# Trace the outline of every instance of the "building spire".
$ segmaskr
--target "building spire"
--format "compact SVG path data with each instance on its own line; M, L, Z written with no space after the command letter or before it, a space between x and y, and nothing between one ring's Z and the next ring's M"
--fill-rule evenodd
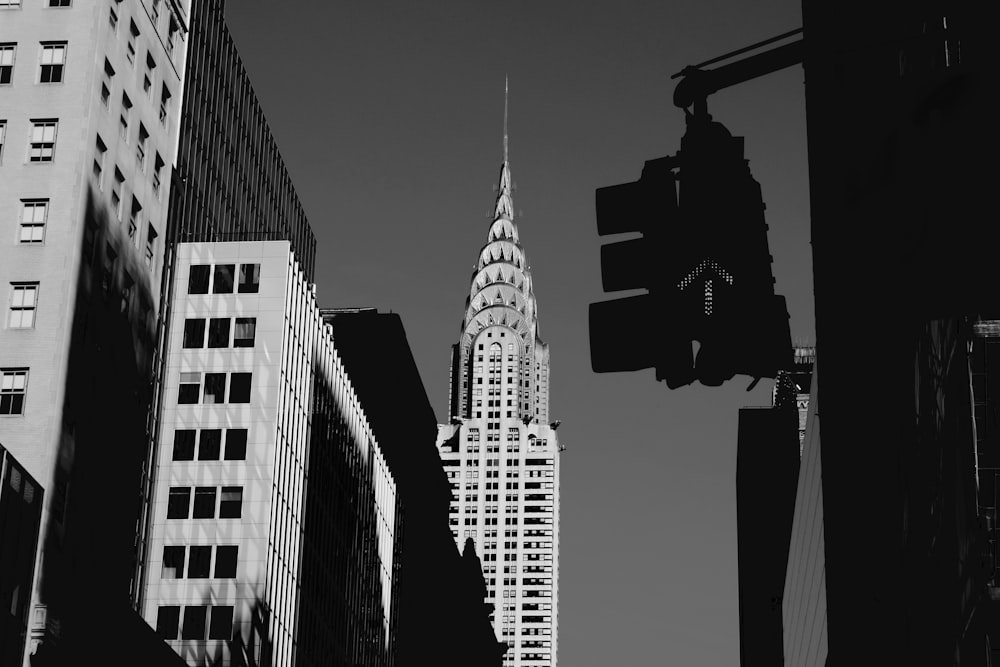
M505 93L504 116L503 148L504 153L503 156L503 161L506 166L508 160L508 133L507 129L508 107L508 79L505 74Z

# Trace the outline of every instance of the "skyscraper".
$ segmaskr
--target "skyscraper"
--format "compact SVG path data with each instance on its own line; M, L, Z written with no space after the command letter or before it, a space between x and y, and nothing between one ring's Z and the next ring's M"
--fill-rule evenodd
M135 524L141 512L140 483L146 450L151 374L170 181L168 175L177 142L181 77L185 65L188 1L139 0L92 2L6 0L0 4L0 210L5 236L0 252L0 441L45 491L33 588L19 593L18 607L30 596L28 651L32 664L91 660L107 651L106 628L128 616L135 559Z
M481 560L486 584L486 601L493 609L492 621L498 638L509 645L503 664L527 667L555 667L557 652L559 513L559 446L556 434L557 422L549 423L549 348L539 335L536 301L530 271L514 220L505 103L503 160L493 220L474 269L459 341L453 345L450 396L450 424L439 426L438 447L451 487L450 526L460 549L471 539Z

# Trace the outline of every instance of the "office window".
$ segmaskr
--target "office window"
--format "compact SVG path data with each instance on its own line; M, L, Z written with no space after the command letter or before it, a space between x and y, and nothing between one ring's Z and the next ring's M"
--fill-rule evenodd
M167 519L187 519L189 515L189 511L191 491L191 487L170 487L168 496Z
M12 80L12 74L16 47L16 43L0 43L0 84L10 84Z
M3 149L5 144L6 126L6 120L0 120L0 163L2 163L3 155Z
M8 328L33 328L34 324L38 287L39 283L33 282L31 283L11 283L11 296L8 323Z
M23 415L26 390L26 384L28 369L5 368L0 370L0 415Z
M225 460L245 460L246 456L247 440L248 429L229 429L226 431L225 454Z
M207 294L208 292L211 265L190 265L189 276L188 294Z
M48 0L48 7L67 7L71 6L71 0Z
M215 569L214 574L214 578L235 578L237 571L237 563L238 547L234 545L228 546L220 546L216 547Z
M241 513L243 494L243 488L238 486L222 487L220 506L219 509L219 518L241 518Z
M258 293L259 289L260 264L241 264L240 271L238 293Z
M212 318L210 321L208 337L208 348L224 348L229 346L230 322L230 318Z
M9 8L17 8L21 6L21 0L0 0L0 9Z
M19 236L19 243L26 244L42 243L44 239L44 232L47 216L49 199L25 199L21 201L22 207Z
M51 162L54 158L54 146L56 138L57 120L53 119L32 119L32 129L29 147L29 162Z
M231 640L233 635L233 606L213 606L211 610L211 620L209 630L209 639Z
M154 193L159 197L161 184L161 174L165 164L159 153L155 152L154 169L152 175L152 184Z
M163 555L161 578L166 579L174 579L183 578L184 574L185 556L185 546L164 546Z
M234 281L235 265L231 264L219 264L214 266L213 291L214 294L229 294L233 292Z
M222 437L222 433L221 429L201 429L199 438L198 460L207 461L217 461L220 457Z
M255 328L256 318L236 318L235 325L235 329L233 347L253 347L255 340Z
M155 245L158 235L151 222L149 223L147 229L146 248L145 246L144 260L148 268L152 268L155 254Z
M251 383L252 373L232 373L230 383L230 403L250 403Z
M125 180L124 173L123 175L116 165L114 173L114 180L112 188L111 199L112 207L115 217L120 221L122 218L122 197L121 193Z
M166 123L171 95L170 91L164 83L161 90L161 99L159 113L159 118L161 125L165 125Z
M118 25L118 15L114 7L111 6L109 16L109 23L112 33L117 33Z
M168 31L168 38L166 47L168 54L172 56L178 36L179 30L179 26L175 18L171 15L169 20Z
M144 172L146 164L146 153L149 135L143 123L140 122L136 151L136 158L137 166L140 172Z
M119 129L122 140L126 143L128 142L128 131L133 104L127 94L123 91L122 96Z
M164 640L173 640L177 639L179 625L180 611L180 607L175 605L170 605L166 606L160 606L158 609L156 628L157 635Z
M201 374L197 372L180 373L180 379L178 395L178 404L196 404L200 396L200 390Z
M212 546L191 546L188 565L187 577L192 579L205 578L210 578Z
M95 156L93 166L93 173L97 184L98 190L103 190L103 176L105 157L107 153L107 147L100 136L101 135L97 135L95 149Z
M193 606L189 605L184 607L184 617L181 638L185 640L204 640L207 609L207 606Z
M205 318L190 318L185 320L183 339L183 348L188 349L200 348L204 347L205 333Z
M196 487L194 497L194 505L192 518L197 519L214 518L215 514L217 490L216 487Z
M138 247L138 232L141 213L143 207L137 198L133 193L131 204L128 223L128 234L130 241L134 246Z
M63 72L66 60L66 50L67 46L66 42L41 42L42 49L39 79L39 83L59 83L63 81Z
M129 63L134 66L136 54L136 39L140 33L139 30L134 21L130 21L130 27L128 39L126 56Z
M220 404L225 402L226 377L226 373L205 373L204 403L211 404Z
M152 82L148 74L143 76L143 82L142 86L143 92L147 98L147 99L151 97Z
M178 429L174 431L173 452L172 460L176 461L190 461L194 460L196 433L195 429Z

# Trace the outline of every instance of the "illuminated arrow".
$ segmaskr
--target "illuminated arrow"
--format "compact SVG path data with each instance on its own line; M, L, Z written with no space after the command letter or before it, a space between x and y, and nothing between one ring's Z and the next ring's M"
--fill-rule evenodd
M678 284L678 288L682 291L692 284L701 275L710 269L718 276L722 278L728 285L733 285L733 277L727 270L714 260L708 259L704 259ZM712 279L706 278L704 281L704 309L705 315L710 316L713 312L713 283Z

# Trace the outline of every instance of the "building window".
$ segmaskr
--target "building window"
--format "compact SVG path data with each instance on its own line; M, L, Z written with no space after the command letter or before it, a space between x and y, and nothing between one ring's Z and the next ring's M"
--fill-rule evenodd
M236 578L237 572L237 564L238 546L232 545L216 547L216 552L214 578L223 579Z
M26 392L26 385L28 369L8 368L0 370L0 415L24 415L24 403Z
M122 197L121 193L125 181L125 177L116 165L114 173L114 181L112 189L111 198L112 208L116 219L120 221L122 218Z
M161 578L166 579L177 579L182 578L184 574L185 556L185 546L164 546L162 563Z
M225 460L245 460L246 455L248 429L229 429L226 431L225 454Z
M155 245L158 235L151 222L147 228L147 236L144 256L144 260L148 268L153 268L155 252Z
M176 461L190 461L194 460L196 432L194 429L178 429L174 431L173 452L172 460Z
M136 197L133 193L131 203L128 228L128 235L131 242L134 246L138 247L138 232L141 213L143 207Z
M207 519L214 518L216 505L217 487L196 487L194 496L193 519Z
M260 264L241 264L240 271L238 293L258 293L259 289L259 284Z
M21 200L22 208L19 236L19 243L26 244L39 244L43 242L49 199L27 199Z
M189 511L191 491L191 487L171 487L168 494L167 515L167 519L187 519L189 515Z
M42 42L41 65L39 79L39 83L61 83L63 80L63 74L66 57L66 42Z
M230 403L250 403L252 373L232 373L230 384Z
M253 347L255 343L255 328L256 318L236 318L233 347Z
M205 330L205 318L190 318L185 320L183 339L183 348L187 349L204 348Z
M181 638L185 640L204 640L207 609L207 606L193 606L189 605L184 607L184 617Z
M98 190L103 190L103 174L105 157L107 152L107 147L100 136L101 135L97 135L96 142L96 149L93 167L93 173L97 184Z
M210 321L208 337L208 348L224 348L229 347L230 323L230 318L212 318Z
M158 609L156 628L157 635L164 640L173 640L177 639L179 625L180 611L180 607L175 605L170 605L166 606L160 606Z
M139 171L144 172L145 170L147 145L149 134L144 125L140 122L136 153L136 160Z
M179 25L171 14L168 27L168 36L166 48L168 54L172 57L179 30Z
M226 373L205 373L204 403L209 404L221 404L225 402Z
M71 0L48 0L48 7L67 7L71 6Z
M128 142L128 133L131 111L133 107L133 104L127 94L128 93L123 92L121 101L120 124L119 122L120 135L123 141L127 144Z
M29 162L51 162L54 158L54 146L56 138L56 132L58 121L54 119L42 119L38 120L32 119L32 129L29 150Z
M210 265L191 265L189 272L188 294L208 294L210 271Z
M212 546L191 546L188 564L187 577L192 579L209 578L211 570L211 562Z
M159 119L162 125L166 125L171 94L165 83L164 85L163 83L161 91L161 99L159 113Z
M8 323L9 328L33 328L34 324L38 288L39 282L31 283L11 283L11 296Z
M205 461L215 461L219 460L221 448L222 436L222 429L201 429L199 437L198 460Z
M233 606L219 605L221 606L213 606L211 612L211 620L209 628L209 639L227 640L231 640L233 636Z
M196 404L200 396L200 391L201 373L197 372L180 373L180 381L178 395L178 404Z
M118 255L109 244L106 244L103 270L101 276L101 285L103 293L106 297L110 295L113 283L115 272L115 262Z
M117 33L118 25L118 16L116 11L114 7L111 6L109 16L109 23L112 33Z
M136 39L140 33L134 21L130 21L130 28L127 46L127 51L126 56L129 63L134 66L136 54Z
M214 267L213 287L212 292L215 294L229 294L233 293L235 264L219 264Z
M151 95L152 83L150 78L147 73L143 78L143 82L142 87L144 95L149 99Z
M159 17L160 8L161 0L153 0L151 6L152 16L151 16L154 27L157 25Z
M243 494L243 488L238 486L224 486L222 488L219 512L219 519L234 518L241 518L241 513Z
M16 47L16 43L0 43L0 85L5 84L10 84L12 80L12 74Z
M13 8L19 8L21 5L21 0L0 0L0 9Z
M159 153L155 152L154 168L152 178L153 191L159 198L161 183L161 173L165 164Z
M0 163L2 163L3 153L3 149L5 144L6 124L6 120L0 120Z

